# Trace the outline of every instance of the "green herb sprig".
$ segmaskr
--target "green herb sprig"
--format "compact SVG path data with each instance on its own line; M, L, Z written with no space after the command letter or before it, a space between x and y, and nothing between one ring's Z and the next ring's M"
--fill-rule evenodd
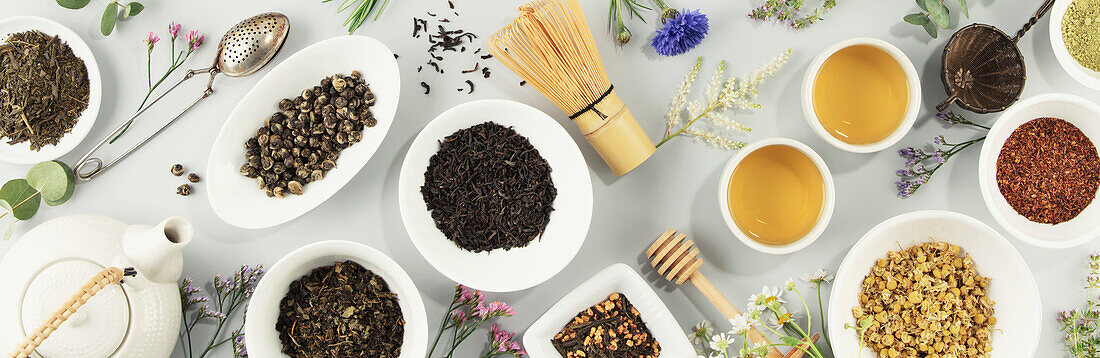
M1093 252L1089 257L1090 274L1086 276L1084 288L1088 293L1084 307L1080 309L1065 310L1058 312L1058 320L1061 325L1061 330L1064 335L1066 349L1071 357L1078 358L1097 357L1100 353L1100 302L1095 294L1100 287L1100 252Z
M344 0L338 8L337 12L341 13L355 6L353 10L343 25L348 27L348 33L352 34L369 18L371 13L374 13L373 21L377 21L380 17L390 0ZM327 3L333 0L323 0L322 3Z
M638 2L637 0L610 0L608 30L613 34L616 42L620 47L629 42L631 38L631 33L625 24L622 14L622 9L625 7L629 16L632 18L638 17L645 23L645 18L641 15L641 8L649 12L653 9Z
M915 0L922 11L907 15L903 18L905 22L922 27L932 38L938 38L938 29L947 29L951 26L950 19L950 11L947 6L942 2L945 0ZM969 18L968 7L966 0L957 0L962 12L965 17Z
M25 178L11 179L0 188L0 208L4 208L4 212L0 213L0 218L10 215L12 218L4 232L3 236L5 240L9 239L14 230L14 225L17 221L30 219L36 214L42 201L51 206L60 205L70 199L75 190L75 176L72 170L66 165L57 161L46 161L34 165L28 172Z
M143 11L145 7L140 3L135 1L124 4L116 0L110 0L106 6L101 17L100 26L101 33L105 36L109 36L113 31L119 19L126 19L137 15ZM91 0L55 0L59 5L66 8L76 10L84 8L89 4Z
M767 0L764 4L759 7L752 10L749 14L749 18L760 21L765 21L772 20L778 23L787 25L794 29L803 29L810 26L823 19L823 15L836 6L836 0L823 0L820 6L809 12L803 12L803 7L805 4L805 0Z

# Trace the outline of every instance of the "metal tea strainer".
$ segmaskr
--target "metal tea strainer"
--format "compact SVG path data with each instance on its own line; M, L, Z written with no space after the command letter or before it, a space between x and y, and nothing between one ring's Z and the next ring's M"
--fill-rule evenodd
M116 164L164 130L197 104L214 93L212 87L214 79L219 72L231 77L243 77L253 74L261 69L279 52L290 30L289 20L284 14L270 12L251 17L240 22L225 33L219 43L215 62L208 68L189 70L182 79L155 99L148 105L123 123L82 157L73 169L78 179L89 180ZM106 164L99 158L90 157L101 147L119 134L139 116L184 82L204 72L210 75L206 90L180 113L115 159Z
M1026 73L1023 59L1016 42L1051 9L1055 0L1045 0L1039 9L1013 38L993 26L985 24L971 24L961 29L952 36L943 52L941 77L946 91L950 97L935 107L942 112L952 103L957 103L960 107L978 113L988 113L1002 111L1019 99L1026 80Z

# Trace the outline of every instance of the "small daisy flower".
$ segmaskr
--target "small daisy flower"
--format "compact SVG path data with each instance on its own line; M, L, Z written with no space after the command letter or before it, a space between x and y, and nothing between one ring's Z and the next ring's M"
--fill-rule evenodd
M732 326L731 332L733 332L738 335L745 334L743 333L752 328L752 324L747 316L743 314L739 314L728 320Z
M802 280L811 283L830 282L834 277L833 275L829 275L824 269L819 269L811 273L802 276Z

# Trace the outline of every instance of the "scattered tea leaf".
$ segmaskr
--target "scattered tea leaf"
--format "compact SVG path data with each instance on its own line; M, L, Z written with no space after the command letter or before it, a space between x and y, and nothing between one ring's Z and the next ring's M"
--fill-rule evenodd
M119 5L114 2L110 2L106 7L102 16L101 21L100 28L101 32L104 36L108 36L112 33L116 23L119 11Z
M57 161L47 161L36 164L27 173L26 180L30 186L38 190L41 194L42 200L47 204L51 206L56 206L61 204L68 200L73 194L75 186L75 176L71 169L66 165Z
M90 0L55 0L61 6L70 9L80 9L84 7L89 4Z
M914 25L924 25L930 22L930 20L926 14L922 13L915 13L904 16L904 20L907 22Z
M0 187L0 201L6 202L8 207L11 207L12 215L19 220L26 220L31 218L37 211L40 205L41 198L38 194L38 191L28 184L27 179L12 179Z
M136 2L131 2L126 5L126 9L123 13L123 18L127 18L135 16L142 12L145 6L140 3Z

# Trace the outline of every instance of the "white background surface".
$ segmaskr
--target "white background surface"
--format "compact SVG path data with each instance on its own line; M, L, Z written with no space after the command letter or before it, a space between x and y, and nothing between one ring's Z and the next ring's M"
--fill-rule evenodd
M202 175L215 134L238 100L269 68L245 79L218 78L214 96L125 162L89 183L79 185L73 199L60 207L43 207L34 220L19 224L16 237L44 219L73 214L102 214L128 222L152 224L169 215L185 215L196 224L196 238L185 251L185 274L203 282L217 272L229 273L241 264L272 263L293 249L321 239L346 239L366 243L390 255L414 278L422 293L433 326L451 299L453 284L436 271L416 252L399 220L396 190L400 164L412 138L429 121L450 106L477 98L509 98L538 107L563 123L581 146L593 176L595 211L588 238L571 265L543 285L518 293L488 295L514 304L520 315L500 321L505 328L521 332L569 289L611 263L623 262L641 271L685 328L704 317L716 321L721 329L729 328L716 310L692 288L676 289L655 276L642 260L643 249L669 226L687 232L699 245L707 262L701 270L741 308L748 294L821 267L834 271L851 245L878 221L919 208L960 211L996 227L981 200L976 179L977 148L959 155L911 200L896 199L893 173L904 163L895 153L897 147L929 143L932 136L945 132L949 139L968 138L978 133L967 129L946 130L932 118L933 108L944 96L938 75L941 53L950 31L932 40L919 28L900 22L903 15L917 10L912 1L842 0L824 22L801 32L748 20L744 15L763 0L717 1L671 0L671 5L701 8L711 19L711 34L694 52L675 58L659 57L645 44L655 25L629 21L636 39L619 50L605 31L607 0L583 1L607 69L620 94L653 138L662 133L667 100L697 56L705 56L704 77L724 58L732 74L746 73L787 48L795 49L790 64L761 90L762 111L736 117L755 130L745 140L784 135L804 142L821 153L836 179L837 201L833 220L818 242L795 254L777 257L758 253L737 242L718 214L717 181L728 154L681 138L670 142L641 167L623 178L615 178L558 109L494 60L480 61L494 69L492 79L474 79L478 89L471 95L454 91L463 85L457 69L473 63L449 52L447 77L415 69L427 60L425 38L410 39L413 16L424 17L425 9L444 14L447 4L441 0L393 1L380 22L365 24L358 33L378 38L399 54L403 80L402 102L389 136L368 165L337 195L317 209L287 224L264 230L242 230L227 225L212 213L201 182L187 198L177 196L174 189L185 180L169 175L169 167L177 161ZM316 41L343 34L344 15L334 14L337 4L310 0L288 1L147 1L145 13L121 23L109 39L97 34L103 0L81 11L66 10L47 0L31 1L3 0L3 16L36 15L55 19L83 35L97 57L104 80L104 100L99 119L85 143L61 160L71 164L95 142L134 111L145 89L143 36L152 29L163 37L169 20L207 32L208 43L186 65L203 68L213 59L217 38L237 21L264 11L279 11L289 15L293 30L278 61ZM924 96L922 114L915 127L896 147L876 154L854 155L831 147L811 133L802 116L798 95L803 72L816 53L833 43L854 36L872 36L888 40L908 54L921 74ZM1042 292L1044 318L1040 355L1062 355L1062 341L1055 318L1057 310L1077 307L1084 300L1082 289L1088 252L1100 246L1097 241L1073 250L1044 250L1010 239L1030 264ZM1024 97L1061 90L1095 99L1098 93L1073 81L1059 68L1051 51L1045 18L1020 43L1028 71ZM461 16L452 18L451 28L464 28L485 37L514 17L518 0L454 0ZM1013 34L1040 4L1038 0L972 0L969 21L989 22ZM123 137L132 141L198 94L202 84L195 80ZM485 347L482 333L467 341L459 356L478 356ZM21 177L29 167L0 162L0 178ZM432 83L432 94L424 96L419 81ZM967 115L984 123L996 117ZM164 48L157 48L158 61L168 57Z

